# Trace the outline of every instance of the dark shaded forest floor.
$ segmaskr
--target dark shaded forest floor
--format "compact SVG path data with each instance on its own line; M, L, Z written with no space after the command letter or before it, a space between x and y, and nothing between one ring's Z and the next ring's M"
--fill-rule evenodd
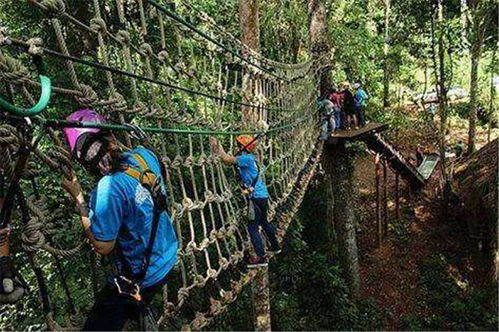
M359 235L358 239L360 260L360 269L363 298L374 298L381 312L382 326L387 330L407 329L404 319L408 317L424 317L431 313L423 311L428 309L418 303L423 291L420 280L420 266L436 255L443 256L447 264L448 273L459 288L464 291L469 285L479 290L487 285L488 275L484 258L478 250L478 244L467 236L465 221L454 215L441 216L439 191L440 173L436 171L423 191L417 195L410 193L404 181L400 181L401 210L400 219L396 219L394 199L395 195L395 175L388 170L388 216L389 226L388 235L378 249L376 242L376 212L375 169L373 156L367 156L358 160L356 167L356 175L360 213ZM425 148L432 149L425 142L420 140ZM403 151L404 142L400 144ZM411 152L406 150L405 155Z

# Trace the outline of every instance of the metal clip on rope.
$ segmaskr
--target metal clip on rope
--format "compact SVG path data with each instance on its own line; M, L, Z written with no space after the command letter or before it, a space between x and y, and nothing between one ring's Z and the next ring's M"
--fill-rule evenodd
M10 103L1 97L0 98L0 110L4 110L19 116L26 117L35 115L41 112L45 109L49 102L52 88L51 79L45 75L46 71L46 66L41 56L39 55L33 55L33 61L36 67L39 74L39 78L41 86L41 92L40 97L38 101L35 105L30 108L22 108L14 105Z

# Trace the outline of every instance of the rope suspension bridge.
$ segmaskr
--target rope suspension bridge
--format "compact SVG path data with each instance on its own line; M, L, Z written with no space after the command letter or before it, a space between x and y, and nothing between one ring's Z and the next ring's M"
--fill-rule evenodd
M16 177L20 177L12 226L34 272L48 329L74 329L81 325L82 318L74 300L76 281L66 278L64 268L70 260L86 260L87 271L92 271L92 282L79 281L79 287L96 290L101 282L102 258L92 252L83 238L75 243L73 239L80 239L76 216L68 195L59 187L61 176L68 178L78 169L62 141L60 129L66 126L98 128L96 124L68 122L50 115L73 111L79 108L91 108L106 116L110 122L99 126L114 132L127 148L140 144L144 136L160 155L167 168L167 183L170 214L179 239L178 262L163 293L163 311L158 323L163 327L174 318L179 322L176 328L199 330L228 308L257 272L244 268L243 257L251 248L244 219L245 201L238 191L234 171L223 166L210 152L208 136L215 135L232 148L235 135L244 134L261 135L258 154L262 176L268 184L270 194L269 219L278 226L281 241L303 198L308 183L315 172L323 145L317 140L318 128L315 113L316 86L315 63L286 64L272 61L251 50L215 23L213 19L187 1L175 8L167 7L153 0L108 1L104 7L99 0L85 2L86 10L93 16L87 20L74 14L77 10L61 0L42 0L28 2L46 18L41 23L49 36L43 40L12 34L5 28L0 29L0 79L6 88L2 117L0 128L0 166L6 183L14 183ZM26 55L41 58L47 65L37 80ZM47 89L42 77L53 76L51 100L46 110L39 106ZM55 266L60 276L59 281L47 280L43 266ZM26 167L20 173L16 168L25 149L30 152ZM63 288L64 299L51 294L51 289ZM88 52L70 48L78 39ZM7 105L35 105L29 110ZM41 87L44 92L37 104L37 94ZM89 189L91 184L83 183L84 188Z

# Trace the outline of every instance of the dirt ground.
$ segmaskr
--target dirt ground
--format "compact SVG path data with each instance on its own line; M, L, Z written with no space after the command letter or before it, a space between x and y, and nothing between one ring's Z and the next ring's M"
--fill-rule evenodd
M376 206L375 167L373 155L357 160L356 173L358 203L361 207L358 239L362 296L374 298L378 306L383 312L383 327L387 330L398 330L403 328L401 318L406 315L417 314L417 298L421 290L418 284L418 265L426 259L435 254L442 254L450 260L449 271L459 285L468 283L478 288L485 281L486 273L477 244L468 238L464 221L451 217L442 217L439 197L440 175L438 170L434 173L425 188L418 194L411 193L402 178L400 182L401 212L400 221L396 220L394 201L395 193L395 176L389 169L387 178L388 198L388 234L379 249L376 242ZM396 232L394 225L396 223L404 225L406 233L402 235ZM479 143L486 142L483 130L479 139ZM410 153L408 146L402 142L405 154ZM455 139L462 131L456 131ZM430 140L420 139L423 143ZM408 132L405 137L414 133ZM425 136L421 133L416 134L420 136Z

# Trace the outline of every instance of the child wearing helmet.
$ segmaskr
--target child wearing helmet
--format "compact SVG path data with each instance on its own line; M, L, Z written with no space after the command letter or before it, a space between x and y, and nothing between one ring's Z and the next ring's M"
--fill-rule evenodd
M235 155L231 155L226 152L215 137L210 137L210 143L213 153L221 159L226 165L235 165L238 170L242 184L243 189L243 193L247 196L249 203L248 223L247 228L257 257L249 257L248 267L268 266L268 261L265 255L265 251L258 227L262 227L268 238L271 245L271 250L276 253L280 253L280 247L276 235L276 229L267 219L267 214L269 193L265 184L261 178L257 162L254 153L257 146L257 139L250 135L241 135L236 138L238 149Z
M70 180L64 179L62 185L74 197L81 216L81 222L86 235L96 252L103 255L108 255L114 250L113 270L87 318L83 330L122 330L127 320L146 316L150 313L147 309L154 296L166 282L166 277L176 263L178 243L172 224L166 210L166 193L163 181L164 175L161 162L153 152L143 147L139 147L129 151L122 151L112 133L96 128L83 128L76 126L63 129L72 155L88 172L100 178L96 187L90 194L90 204L87 210L82 189L75 176ZM87 124L104 124L106 119L92 110L82 109L70 115L66 121ZM148 185L144 178L151 179Z

